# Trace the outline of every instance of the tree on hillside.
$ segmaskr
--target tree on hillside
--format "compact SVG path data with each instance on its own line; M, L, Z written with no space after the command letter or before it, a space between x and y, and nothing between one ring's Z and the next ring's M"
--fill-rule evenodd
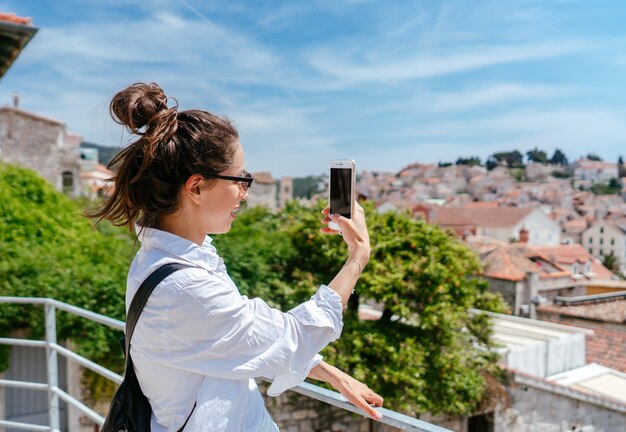
M322 352L330 362L351 373L385 396L386 406L412 414L425 411L470 414L491 395L487 389L486 377L496 371L496 357L490 349L490 324L486 315L469 313L469 308L503 311L501 299L487 291L487 285L477 277L480 267L477 257L461 243L438 228L413 219L407 215L390 212L381 215L368 205L367 212L372 248L372 257L349 303L345 317L342 337ZM247 257L241 258L241 247L255 249L263 243L263 236L273 239L288 238L289 244L279 241L278 249L270 249L257 256L259 262L265 260L274 273L264 272L264 264L258 264L260 277L251 278L248 294L255 295L274 285L277 272L282 273L281 280L285 294L274 291L272 297L285 311L309 297L318 284L330 281L348 257L340 236L319 235L321 205L311 210L292 203L282 213L265 217L262 210L255 210L250 220L244 212L228 235L216 237L215 243L223 255L234 280L239 283L245 269ZM366 298L386 304L382 317L379 321L359 321L358 304ZM269 222L269 229L251 229L248 225L256 220Z
M549 161L550 164L557 165L562 165L564 166L569 164L568 160L566 156L560 149L556 149Z
M618 176L621 178L626 177L626 166L624 165L624 161L621 155L618 158Z
M589 153L586 155L586 159L593 161L602 161L602 158L596 153Z
M535 147L534 149L530 150L525 154L530 162L546 164L548 163L548 158L546 152Z
M523 155L519 151L515 150L516 151L494 153L491 157L498 162L505 162L508 168L524 168L523 159Z
M456 165L481 166L483 164L478 156L473 156L471 157L459 157L456 162Z

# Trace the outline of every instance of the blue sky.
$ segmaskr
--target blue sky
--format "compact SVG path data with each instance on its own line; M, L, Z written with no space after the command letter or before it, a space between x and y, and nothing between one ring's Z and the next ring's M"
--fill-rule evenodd
M458 156L487 156L497 151L518 150L524 152L536 146L550 153L560 147L571 160L592 151L611 161L626 152L626 2L570 0L444 1L314 1L96 0L4 1L1 10L31 17L40 30L0 83L0 104L9 103L14 90L21 94L22 108L63 121L86 140L112 146L126 145L130 137L108 118L107 103L116 91L135 81L156 81L184 108L202 108L228 116L238 125L249 170L296 176L325 173L330 158L353 158L360 169L396 171L410 162L454 161Z

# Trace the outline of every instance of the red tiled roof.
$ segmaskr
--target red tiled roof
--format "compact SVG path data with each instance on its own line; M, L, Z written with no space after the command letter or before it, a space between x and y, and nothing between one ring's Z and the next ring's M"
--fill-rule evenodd
M576 218L569 221L562 223L562 227L566 229L567 232L581 232L587 229L588 225L588 220L584 217L579 217L581 218Z
M0 13L0 21L23 25L31 25L32 19L31 17L20 17L16 15L13 13Z
M499 207L499 203L495 201L477 201L473 202L470 202L464 205L465 208L492 208Z
M502 207L486 208L479 207L477 208L473 208L465 206L458 209L458 211L477 225L482 226L509 227L513 226L517 224L534 210L534 208Z
M596 258L594 258L591 265L591 272L595 274L594 279L609 279L615 277L615 274L613 273L607 268Z
M590 363L597 363L603 366L626 373L626 332L593 328L594 334L586 336L586 361Z
M605 322L617 323L621 324L626 323L626 300L623 298L612 299L594 300L580 304L570 305L545 304L537 307L537 311L554 314L591 320Z
M575 262L584 263L593 259L592 255L580 244L567 244L569 245L547 246L536 246L528 248L530 252L537 253L544 255L552 261L555 261L561 263L571 264Z
M444 207L437 207L433 209L434 216L432 222L439 225L447 227L458 226L474 226L475 224L472 220L463 215L456 207L455 209Z

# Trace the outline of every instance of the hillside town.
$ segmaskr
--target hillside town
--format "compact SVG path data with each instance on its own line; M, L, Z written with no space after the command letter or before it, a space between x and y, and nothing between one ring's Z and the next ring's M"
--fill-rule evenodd
M591 152L570 162L563 151L556 149L551 158L537 147L523 154L516 150L495 153L483 162L477 157L459 157L456 162L424 163L409 161L399 172L359 171L355 190L360 201L368 201L378 213L400 212L426 224L438 226L474 252L483 266L479 275L491 292L500 294L508 306L506 314L491 313L499 363L507 375L504 403L466 416L424 414L420 419L459 432L544 431L626 431L626 206L626 169L622 158L608 162ZM85 143L82 136L70 130L64 119L54 119L23 109L19 93L0 108L0 163L28 167L71 199L99 200L109 195L115 186L111 180L115 172L101 156L96 145ZM8 370L0 372L0 428L19 425L47 425L48 397L28 399L12 387L19 380L47 379L38 375L48 365L46 357L18 347L11 353ZM390 431L354 414L343 406L321 407L323 403L309 397L313 392L298 394L287 392L267 405L282 428L289 431L332 430L360 431L365 430ZM306 196L295 191L303 179L287 177L277 178L268 170L252 173L254 180L246 207L262 206L279 213L294 198L307 206L328 197L326 177L314 179L313 193ZM36 32L29 19L0 14L0 29L13 36L17 52L0 66L0 77L6 72L17 54ZM61 412L63 430L81 431L94 430L94 416L86 418L90 410L70 407ZM63 360L61 368L69 392L78 399L83 393L81 375L90 364ZM360 321L380 320L385 305L367 298L357 305ZM323 418L328 417L328 426L314 428ZM423 423L424 430L443 430Z

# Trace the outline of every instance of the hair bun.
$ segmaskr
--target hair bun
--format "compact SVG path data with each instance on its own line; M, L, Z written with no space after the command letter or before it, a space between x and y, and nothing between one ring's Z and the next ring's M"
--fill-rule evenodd
M156 115L162 111L168 110L167 103L167 97L159 85L155 83L135 83L117 93L110 102L110 113L114 120L120 124L125 125L131 133L141 134L140 129L149 124Z

